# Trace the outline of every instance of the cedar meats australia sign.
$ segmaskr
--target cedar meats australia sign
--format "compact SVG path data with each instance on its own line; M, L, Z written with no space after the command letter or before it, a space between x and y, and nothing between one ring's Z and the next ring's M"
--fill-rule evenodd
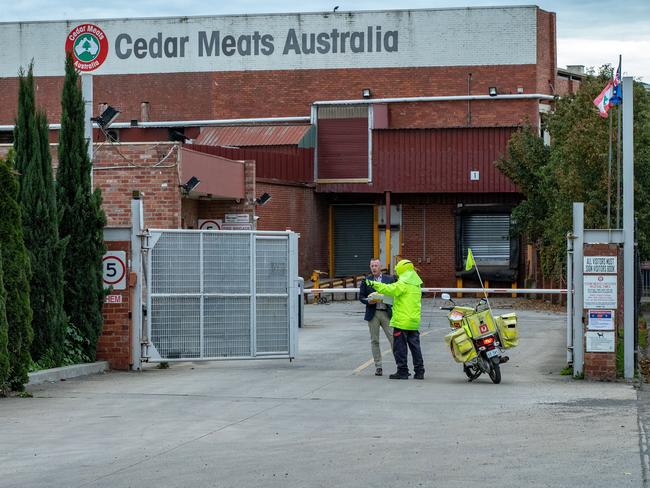
M157 73L370 68L383 68L535 64L537 60L537 6L514 7L333 12L96 20L4 23L0 29L0 45L13 47L3 51L0 77L15 77L21 67L34 60L34 71L37 76L61 76L64 71L64 49L73 54L77 69L102 75Z
M102 29L93 24L81 24L72 29L67 36L65 46L65 52L71 52L74 60L74 64L77 69L81 71L92 71L101 66L106 59L109 49L108 39Z

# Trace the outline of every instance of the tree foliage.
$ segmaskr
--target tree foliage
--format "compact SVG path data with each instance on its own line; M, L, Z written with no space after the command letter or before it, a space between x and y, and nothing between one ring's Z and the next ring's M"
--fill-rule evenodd
M88 156L87 143L84 137L84 104L79 84L80 78L74 67L72 58L69 54L66 59L65 76L62 97L61 127L59 145L59 165L57 171L57 192L60 220L59 228L60 236L68 238L64 260L65 285L64 294L65 309L71 324L87 342L85 353L93 360L96 356L96 346L103 326L102 307L105 294L103 289L102 274L102 260L105 250L103 239L103 230L106 220L105 215L101 207L102 197L99 189L91 191L91 162Z
M20 116L25 122L25 130L18 125L16 132L16 158L19 171L19 198L22 209L24 241L29 253L32 272L30 282L30 301L33 315L32 324L34 335L31 351L33 360L38 361L47 355L49 364L60 365L62 361L67 319L63 307L63 253L64 243L59 239L58 220L59 222L48 137L49 133L46 115L42 112L37 112L33 102L34 96L33 65L30 65L27 75L21 75L21 92L26 103L21 107Z
M1 250L0 251L0 396L3 396L9 387L9 373L10 371L8 345L8 324L6 314L6 291L4 285Z
M18 201L18 185L10 155L7 161L0 161L0 248L2 256L3 277L6 294L6 315L8 327L9 384L12 390L21 391L28 380L28 370L31 359L30 351L33 335L31 324L32 318L29 295L29 279L31 275L29 257L24 243L20 205Z
M541 138L528 127L523 128L512 136L508 148L508 155L497 162L498 168L519 186L527 199L514 209L515 231L535 243L539 251L544 275L557 279L563 276L566 258L566 236L572 229L572 202L584 202L585 214L585 228L607 228L609 129L609 119L599 117L593 101L606 84L611 74L611 68L605 65L597 76L592 74L585 78L576 94L556 100L555 109L544 121L551 138L551 146L545 146ZM638 221L638 238L641 259L650 259L650 173L650 96L641 84L634 83L635 210ZM611 228L616 225L616 188L618 183L616 168L616 123L614 123L611 189ZM610 117L616 117L617 107L610 110Z

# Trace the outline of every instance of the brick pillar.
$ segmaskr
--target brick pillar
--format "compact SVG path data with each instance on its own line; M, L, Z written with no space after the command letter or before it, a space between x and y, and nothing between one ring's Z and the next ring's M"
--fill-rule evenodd
M125 290L114 290L107 296L103 308L104 327L97 346L97 359L108 361L111 369L128 370L132 362L131 355L131 318L130 314L131 308L130 297L132 282L128 268L126 272L127 285ZM105 241L108 251L125 251L127 255L127 264L130 260L130 241Z
M617 256L617 273L585 273L585 275L609 277L617 276L617 307L612 307L614 320L614 330L589 330L589 309L585 308L583 312L583 319L585 334L584 374L586 379L611 381L616 379L616 351L618 339L617 331L623 329L623 299L624 295L623 284L623 249L616 244L586 244L584 248L584 256ZM587 345L587 334L601 334L614 337L614 350L610 352L588 352ZM587 286L585 282L585 307L587 304Z

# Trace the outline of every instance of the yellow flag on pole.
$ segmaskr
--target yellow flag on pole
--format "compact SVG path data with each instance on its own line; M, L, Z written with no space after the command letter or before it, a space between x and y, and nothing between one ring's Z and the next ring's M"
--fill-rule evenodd
M468 252L466 261L465 268L466 271L470 271L474 266L475 268L475 261L472 253L471 248L468 248Z

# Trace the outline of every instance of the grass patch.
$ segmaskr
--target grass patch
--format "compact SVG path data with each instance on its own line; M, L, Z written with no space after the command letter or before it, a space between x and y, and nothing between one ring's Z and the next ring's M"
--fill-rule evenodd
M572 365L567 365L566 367L561 370L559 374L562 376L571 376L573 373L573 369Z
M624 377L624 332L622 328L621 328L616 331L617 340L616 347L616 377Z

